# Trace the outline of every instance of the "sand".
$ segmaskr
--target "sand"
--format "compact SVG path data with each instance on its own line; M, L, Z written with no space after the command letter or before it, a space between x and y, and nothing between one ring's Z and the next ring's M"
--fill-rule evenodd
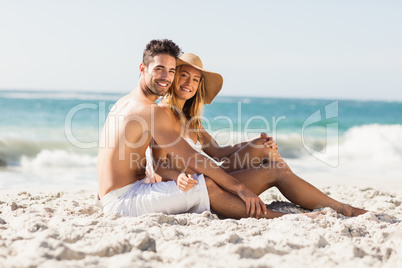
M244 219L240 220L220 219L211 213L174 215L152 214L134 218L115 215L106 215L95 205L93 191L58 191L7 193L0 193L0 267L193 267L386 267L402 267L402 199L400 194L360 187L340 185L321 188L324 192L337 199L382 214L377 217L373 212L354 218L347 218L328 208L324 209L327 213L321 218L315 220L299 214L293 214L270 220ZM270 189L261 195L263 200L276 210L296 213L303 212L300 208L288 203L276 189Z

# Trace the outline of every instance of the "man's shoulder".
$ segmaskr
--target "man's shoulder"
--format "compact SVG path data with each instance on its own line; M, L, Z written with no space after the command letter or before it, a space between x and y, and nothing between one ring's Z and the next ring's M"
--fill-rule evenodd
M160 107L155 103L150 101L139 100L131 98L130 98L126 96L117 101L114 107L117 113L121 114L130 115L141 115L145 116L150 114L153 111L160 111Z

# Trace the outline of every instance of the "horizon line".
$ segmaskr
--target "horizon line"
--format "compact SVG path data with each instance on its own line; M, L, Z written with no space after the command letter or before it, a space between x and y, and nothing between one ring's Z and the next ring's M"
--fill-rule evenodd
M382 102L402 102L402 100L388 99L376 99L366 98L368 99L361 98L361 99L346 97L303 97L297 96L293 97L283 96L277 96L255 95L248 96L242 95L229 95L224 93L215 97L217 98L224 97L249 98L260 98L283 99L290 99L313 100L327 100L334 101L338 100L345 101L358 101L377 102L375 101ZM130 93L131 91L113 91L101 90L97 91L95 90L91 90L63 89L22 89L20 88L16 89L4 88L0 88L0 92L11 92L28 93L32 92L41 93L66 93L89 94L120 94L124 95Z

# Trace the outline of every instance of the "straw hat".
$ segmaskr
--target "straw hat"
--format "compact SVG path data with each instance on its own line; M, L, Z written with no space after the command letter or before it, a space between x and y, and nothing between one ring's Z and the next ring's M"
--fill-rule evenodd
M205 97L204 104L210 104L215 97L221 89L223 84L223 79L221 75L217 73L211 72L203 69L203 65L201 59L197 55L190 53L183 53L177 60L177 66L184 65L189 65L201 71L204 77Z

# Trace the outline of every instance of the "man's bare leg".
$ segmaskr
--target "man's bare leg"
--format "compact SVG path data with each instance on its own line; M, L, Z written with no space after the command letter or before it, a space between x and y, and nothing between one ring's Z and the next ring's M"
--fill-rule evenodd
M246 213L246 208L245 204L239 197L228 192L219 187L214 181L207 177L205 177L205 180L211 205L211 209L219 215L228 218L238 219L250 217L250 215ZM261 213L259 218L263 218L270 219L280 217L289 213L278 212L268 209L268 213L266 214ZM303 213L301 214L313 218L319 217L323 213L319 212L312 212L310 213Z
M356 208L346 204L336 201L323 193L315 187L294 174L287 166L280 165L280 163L269 163L258 168L236 171L229 174L234 177L244 184L257 195L274 186L278 188L283 195L291 202L300 206L311 210L325 207L329 207L346 216L357 216L365 213L368 211L362 209Z
M245 204L242 199L235 195L224 190L217 185L214 181L207 177L205 177L205 181L207 188L211 206L211 209L219 215L228 218L239 219L244 218L248 218L250 215L246 213L246 208ZM270 219L272 218L281 217L287 213L276 212L269 209L267 214L261 213L260 218L266 218Z

